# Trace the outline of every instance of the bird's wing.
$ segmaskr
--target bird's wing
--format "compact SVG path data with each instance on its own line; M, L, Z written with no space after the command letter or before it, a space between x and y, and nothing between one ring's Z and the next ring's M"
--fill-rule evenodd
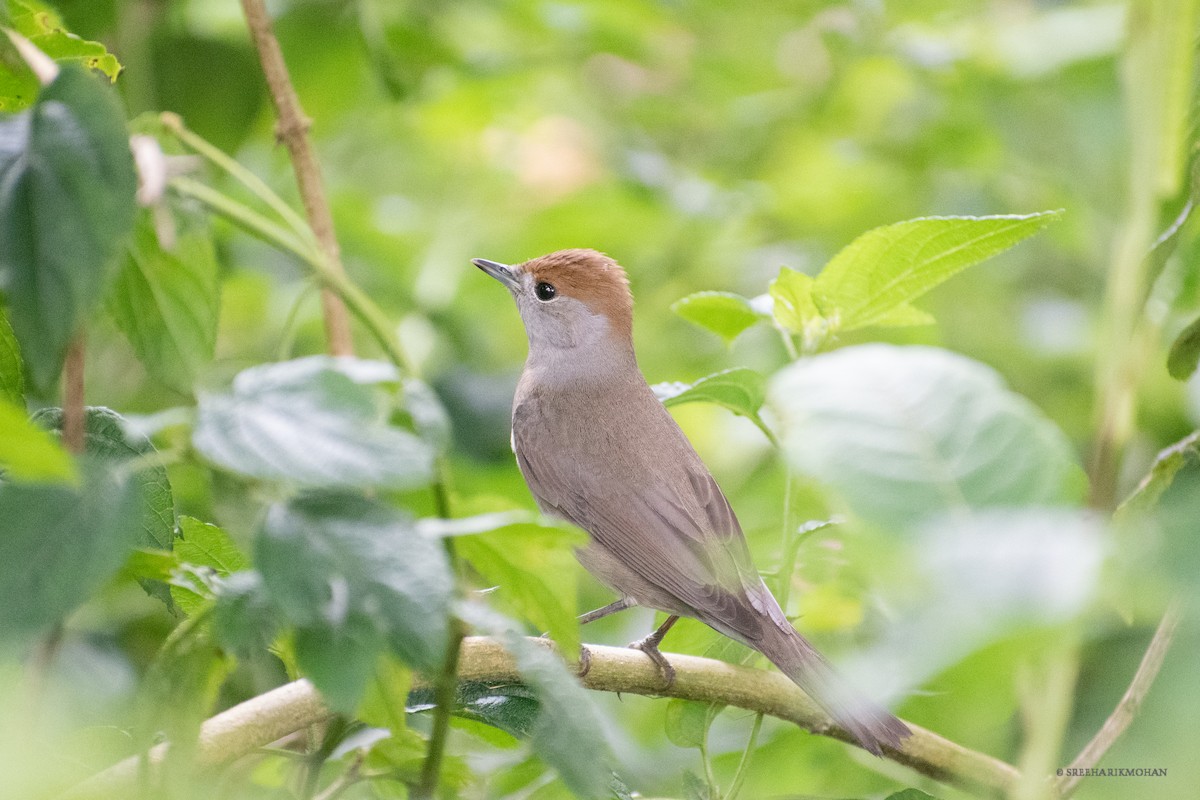
M742 530L725 496L697 456L686 465L687 485L627 474L596 476L581 469L576 459L559 449L525 446L519 426L514 426L514 442L519 464L533 494L546 511L559 515L588 532L594 539L640 578L668 593L695 617L733 631L741 638L756 642L761 636L761 625L770 600L761 597L762 583L752 563Z

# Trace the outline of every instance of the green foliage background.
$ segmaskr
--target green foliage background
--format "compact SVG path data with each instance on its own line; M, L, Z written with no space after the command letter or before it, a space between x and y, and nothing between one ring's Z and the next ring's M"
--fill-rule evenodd
M573 652L581 640L569 618L613 599L569 558L574 536L538 520L509 450L509 401L527 345L511 300L468 259L516 262L567 246L601 248L627 267L636 298L634 340L643 372L672 409L731 500L763 570L795 565L787 610L830 654L895 695L901 715L966 746L1033 769L1066 766L1121 698L1168 597L1197 585L1195 444L1153 527L1135 509L1111 527L1103 520L1149 470L1156 453L1200 426L1200 383L1170 378L1166 353L1200 308L1200 239L1191 220L1195 4L1180 2L787 2L757 5L639 0L460 2L293 0L271 4L282 48L312 128L349 275L383 308L425 384L376 367L338 367L318 359L255 367L324 352L319 296L304 264L185 201L177 204L178 248L164 253L145 210L111 270L120 271L89 326L87 404L120 410L135 436L112 447L172 454L161 476L154 464L118 481L88 461L68 464L47 437L0 416L17 446L0 442L0 461L17 476L74 478L41 494L11 481L7 527L95 523L86 547L65 535L50 554L1 548L0 582L38 599L36 613L13 615L0 631L40 631L72 610L33 717L9 713L0 725L0 768L27 797L47 796L145 745L300 673L314 677L333 705L391 736L347 741L316 780L325 787L363 751L369 767L414 781L429 732L426 696L405 699L409 667L436 669L450 603L449 567L426 539L438 498L425 488L439 452L455 517L514 511L460 537L468 588L498 587L487 604ZM67 0L54 4L66 27L96 48L43 30L47 53L108 73L134 126L185 152L148 113L169 111L301 208L239 5L231 0ZM915 303L935 324L830 327L819 281L779 273L784 266L812 276L865 231L916 217L1024 213L1064 209L1040 234L933 289ZM443 783L451 796L558 798L598 778L550 746L579 730L570 712L531 720L532 708L578 701L527 651L529 685L511 693L496 728L464 689ZM593 694L621 781L648 797L705 797L706 771L727 788L738 770L752 717L728 710L698 739L679 703ZM1101 765L1169 768L1169 778L1089 778L1079 798L1188 797L1196 784L1197 628L1185 622L1143 712ZM940 798L961 793L773 720L765 721L740 796L884 797L914 784ZM890 427L910 403L964 460L961 501L938 506L938 485L895 489ZM11 367L25 327L55 328L46 349L61 352L75 317L12 307L0 322L0 395L12 405L55 406L55 363L24 346L25 376ZM184 747L164 792L176 797L308 797L291 758L264 757L208 787L193 779ZM1135 405L1112 476L1091 472L1095 516L1078 513L1115 375L1126 376ZM333 466L314 453L254 449L253 413L265 407L300 440L348 442L371 458ZM133 480L167 493L179 526L113 527ZM372 564L336 631L322 615L323 570ZM39 575L67 584L89 559L121 561L129 547L140 548L115 577L41 602ZM31 638L0 658L0 697L8 708L27 701ZM620 644L648 631L652 614L633 610L584 629L583 640ZM790 336L760 318L761 301L696 301L700 290L757 298L768 293L794 310ZM8 110L30 102L37 82L3 50ZM685 622L667 639L666 650L713 654L719 637ZM227 176L200 164L192 175L241 200L254 199ZM355 784L345 797L406 797L402 783ZM844 522L780 541L780 529L837 516ZM972 512L954 531L928 518L934 509ZM356 326L358 355L385 360L376 340ZM981 431L969 415L981 407L1011 422ZM775 453L763 429L777 430L796 476ZM789 348L836 351L789 366ZM1184 224L1149 257L1146 250L1178 217ZM88 430L112 438L103 413L93 411ZM74 501L108 480L104 503ZM329 413L330 427L312 431L305 415ZM1133 268L1150 276L1130 287L1116 276ZM79 519L45 520L55 501ZM1193 343L1171 357L1184 377ZM863 415L825 424L861 400ZM211 613L216 634L190 637ZM1028 746L1044 733L1062 753ZM1055 696L1053 675L1076 678Z

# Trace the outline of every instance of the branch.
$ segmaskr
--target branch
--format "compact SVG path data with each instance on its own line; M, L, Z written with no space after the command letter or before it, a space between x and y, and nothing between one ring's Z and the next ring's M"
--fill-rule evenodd
M701 657L671 654L669 658L676 671L676 682L664 692L659 670L640 652L627 648L587 645L591 663L581 682L592 690L679 698L703 702L715 702L777 717L817 734L852 743L850 734L834 725L824 711L782 674L732 665ZM294 731L332 716L309 681L300 680L272 690L217 715L203 723L196 748L195 767L203 768L227 764ZM959 745L911 723L907 723L912 732L898 751L885 748L885 757L933 778L989 795L1000 794L1016 783L1019 774L1011 765ZM458 673L460 680L505 683L521 681L513 658L496 639L468 636L462 643ZM158 745L144 758L133 756L77 786L67 794L67 800L81 800L126 792L136 785L141 765L159 766L165 757L166 745ZM554 646L546 639L530 639L543 646Z
M1171 644L1180 619L1180 604L1178 600L1171 603L1159 624L1128 688L1116 707L1099 730L1070 765L1064 777L1056 782L1061 798L1067 798L1074 792L1084 777L1083 772L1096 765L1133 721L1158 674Z
M345 274L334 229L332 214L325 194L321 173L307 136L311 122L304 114L292 83L270 20L262 0L242 0L242 5L278 117L277 136L288 148L309 223L329 266L341 275ZM353 355L353 348L346 307L336 293L327 288L322 291L323 311L330 352L334 355Z

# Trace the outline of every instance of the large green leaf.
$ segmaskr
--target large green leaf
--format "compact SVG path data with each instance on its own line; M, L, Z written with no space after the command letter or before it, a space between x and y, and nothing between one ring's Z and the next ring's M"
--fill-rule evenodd
M69 455L52 436L32 422L22 407L16 407L0 397L0 469L8 479L75 483L78 478L76 467Z
M1083 498L1084 478L1071 447L1059 429L1026 400L1008 390L994 370L964 357L938 348L864 345L816 356L787 367L772 380L768 400L781 421L785 451L796 469L836 490L854 511L887 527L907 526L938 512L985 507L1077 503Z
M199 452L220 466L256 478L285 481L308 487L368 487L413 488L427 483L432 475L432 449L416 436L389 424L391 392L387 387L397 385L395 370L385 363L318 357L252 367L237 375L229 394L201 394L193 441Z
M865 233L836 255L817 276L812 287L812 300L819 312L835 329L847 331L872 325L891 324L910 325L927 319L921 313L907 307L909 303L964 269L1006 250L1059 218L1062 212L1051 211L1031 214L978 217L932 217L915 219L878 228Z
M0 120L0 242L0 290L7 298L9 319L20 343L30 380L41 390L48 389L59 373L69 339L103 297L113 271L115 255L131 225L135 207L136 178L123 115L113 93L80 68L68 65L40 95L34 106L22 114Z
M657 397L667 407L693 402L708 402L717 404L737 414L748 418L765 431L767 427L758 415L765 398L765 380L762 375L748 368L733 368L706 376L690 384L678 382L656 384L653 389Z
M24 406L24 369L17 341L2 307L0 307L0 400L6 400L17 406Z
M671 305L671 310L688 321L707 329L721 336L726 342L730 342L747 329L769 317L753 306L752 301L740 295L725 292L705 291L683 297Z
M532 688L523 684L502 684L465 681L458 684L454 712L456 716L483 723L504 731L517 739L528 739L533 732L540 710L538 695ZM435 689L430 686L414 690L408 694L406 708L409 713L419 713L433 710L436 705Z
M502 514L488 514L481 517L497 523L495 528L475 534L456 537L455 544L459 555L466 559L487 583L495 586L498 597L509 609L550 634L568 656L577 657L580 643L580 630L576 618L576 571L573 551L575 537L567 535L561 527L538 524L536 520L514 521Z
M118 275L109 306L119 326L150 373L173 388L188 392L198 371L212 359L215 345L218 310L218 267L210 235L200 228L181 231L172 247L166 249L159 240L149 211L141 213L124 264Z
M81 484L77 489L65 485L0 482L0 608L0 640L32 635L58 621L86 599L123 564L134 542L140 513L140 492L135 482L122 478L119 467L89 458L83 462Z
M319 689L343 708L354 708L362 693L379 650L385 644L411 666L426 669L435 668L443 658L452 579L439 542L420 535L408 517L381 503L347 492L316 492L271 507L256 545L256 560L270 596L285 618L298 628L299 660L316 671L311 675ZM352 668L340 674L334 667L339 656Z
M141 522L136 529L135 545L141 547L171 549L175 536L174 508L172 490L165 467L158 465L145 465L134 476L143 498ZM145 437L125 431L122 416L110 409L99 407L88 407L85 418L85 449L89 455L117 464L155 452L153 446ZM57 407L39 411L34 417L35 422L47 429L61 431L63 420L62 410Z

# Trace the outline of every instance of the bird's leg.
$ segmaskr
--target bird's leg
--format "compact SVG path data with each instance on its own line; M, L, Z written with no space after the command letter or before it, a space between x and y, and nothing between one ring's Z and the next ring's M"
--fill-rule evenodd
M659 649L659 645L666 634L679 619L679 615L670 615L659 628L649 635L628 645L630 648L639 650L646 654L657 667L664 680L666 687L670 687L675 681L675 670L665 658Z
M578 616L578 621L581 626L626 609L637 604L632 598L624 597L603 607L596 609Z

